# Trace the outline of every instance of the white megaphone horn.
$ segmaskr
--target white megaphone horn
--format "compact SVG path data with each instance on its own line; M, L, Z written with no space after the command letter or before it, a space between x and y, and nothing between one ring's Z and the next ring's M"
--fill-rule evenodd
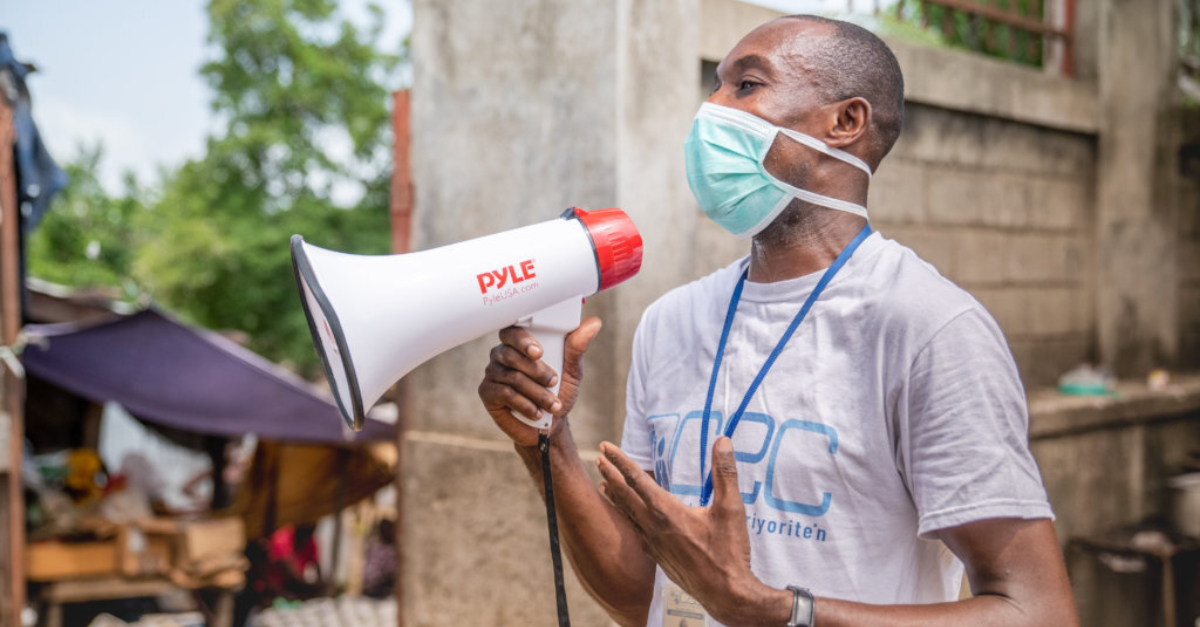
M395 255L370 256L339 253L307 244L299 234L290 239L293 264L310 330L341 413L352 430L361 430L366 412L394 382L430 358L495 329L515 324L528 327L543 348L542 360L561 375L565 335L579 326L583 298L622 282L639 272L642 256L642 239L628 216L618 208L589 211L571 208L554 220L425 251ZM549 428L552 417L547 414L535 421L513 412L520 421L539 429Z

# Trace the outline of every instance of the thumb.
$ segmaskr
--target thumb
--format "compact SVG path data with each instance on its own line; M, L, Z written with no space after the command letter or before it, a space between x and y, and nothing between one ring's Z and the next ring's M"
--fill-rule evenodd
M564 358L563 371L564 378L568 376L577 381L582 378L581 360L584 353L592 341L600 331L602 323L599 317L591 316L582 321L579 327L566 336L564 346Z
M737 520L744 518L745 508L739 488L735 452L730 437L721 437L714 443L712 456L713 508L715 513L733 516Z

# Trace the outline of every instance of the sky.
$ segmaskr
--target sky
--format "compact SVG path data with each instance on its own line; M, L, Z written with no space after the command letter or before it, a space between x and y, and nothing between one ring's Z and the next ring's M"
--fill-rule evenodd
M100 178L112 193L120 190L123 173L130 170L145 182L154 181L160 168L170 168L203 153L204 139L214 123L208 107L211 91L197 73L202 63L213 55L206 45L207 21L202 0L5 0L0 22L19 61L33 62L39 69L27 79L33 100L35 120L52 155L62 163L78 154L80 145L102 142L105 151ZM399 43L412 25L410 4L404 0L380 0L385 12L384 41ZM791 12L819 12L844 9L847 0L756 0L760 4ZM365 24L367 0L341 0L340 9L351 19Z
M207 26L203 0L6 0L0 16L0 31L6 32L17 59L35 64L39 71L26 78L33 100L34 116L49 151L61 164L78 154L80 144L104 143L102 180L110 191L118 191L124 171L133 171L143 181L153 180L159 168L174 166L203 152L205 138L214 121L209 109L211 91L198 74L200 66L214 55L205 42ZM391 0L385 10L384 40L398 45L412 24L407 1ZM354 21L366 24L368 0L342 0L340 9Z

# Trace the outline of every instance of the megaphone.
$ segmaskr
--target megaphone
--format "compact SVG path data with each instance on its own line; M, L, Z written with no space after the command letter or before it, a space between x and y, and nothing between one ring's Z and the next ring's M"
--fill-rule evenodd
M542 360L561 374L565 335L579 326L583 298L615 285L639 272L642 256L642 239L628 216L620 209L585 210L570 208L554 220L420 252L395 255L369 256L341 253L310 245L298 234L291 238L293 266L312 337L342 416L353 431L361 430L367 411L395 381L432 357L491 331L514 324L528 327L543 348ZM533 421L513 411L519 420L540 430L550 427L551 415Z

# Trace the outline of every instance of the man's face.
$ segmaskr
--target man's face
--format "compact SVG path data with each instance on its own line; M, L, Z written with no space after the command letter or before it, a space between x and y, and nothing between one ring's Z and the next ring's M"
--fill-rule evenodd
M820 138L824 137L835 116L826 104L819 101L815 81L819 79L804 53L832 30L830 26L802 20L785 18L769 22L749 33L730 51L718 66L715 87L707 102L745 111L777 125ZM781 137L776 139L764 162L766 169L780 179L800 187L807 187L807 174L816 159L816 154L793 141Z

